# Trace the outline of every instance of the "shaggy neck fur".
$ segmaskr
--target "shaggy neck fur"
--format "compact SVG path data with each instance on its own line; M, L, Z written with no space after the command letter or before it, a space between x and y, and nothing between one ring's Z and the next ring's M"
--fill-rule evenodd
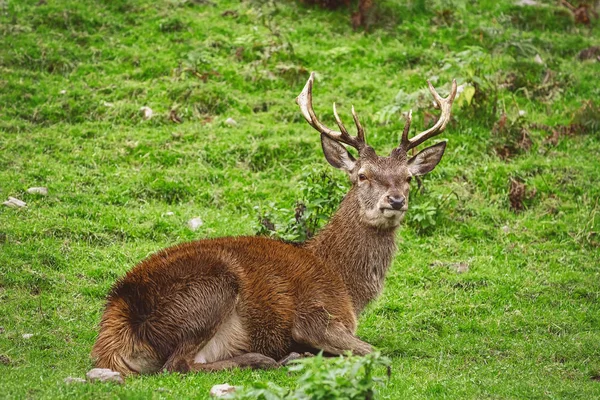
M341 275L352 299L355 313L357 317L367 304L378 296L381 291L386 274L396 249L395 240L395 228L382 230L375 228L362 221L359 203L355 193L352 189L343 200L338 210L327 225L321 230L317 236L306 244L306 248L313 252L316 256Z

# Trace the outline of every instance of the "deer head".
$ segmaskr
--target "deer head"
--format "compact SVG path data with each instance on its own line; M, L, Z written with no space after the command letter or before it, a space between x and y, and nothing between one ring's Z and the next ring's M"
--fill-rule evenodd
M360 217L366 224L379 229L394 229L399 225L408 207L409 185L412 177L423 175L433 170L445 152L446 142L441 142L424 149L409 159L408 151L444 130L450 119L451 109L457 90L456 80L453 80L450 94L446 98L442 98L428 80L429 89L441 113L437 122L430 128L408 139L412 112L409 112L399 145L386 157L378 156L373 148L366 144L365 132L353 107L352 114L357 130L357 136L351 136L340 119L334 102L333 112L339 131L330 129L318 120L312 106L312 89L314 81L314 73L311 74L303 90L296 100L306 121L321 134L321 142L325 157L331 165L348 173L352 186L351 190L358 200ZM349 153L345 145L355 148L358 152L358 159Z

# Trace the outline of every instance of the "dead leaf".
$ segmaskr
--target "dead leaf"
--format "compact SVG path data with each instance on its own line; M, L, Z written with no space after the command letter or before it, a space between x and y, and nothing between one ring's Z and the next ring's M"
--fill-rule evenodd
M465 273L469 271L470 267L469 263L465 262L452 263L448 263L440 261L435 261L429 265L431 266L429 267L444 267L449 269L459 274Z
M593 59L598 60L598 57L600 57L600 46L594 46L581 50L578 56L579 60L586 60Z
M577 7L565 0L561 0L561 4L569 9L572 13L574 17L576 23L586 25L590 25L592 19L598 19L599 15L595 10L592 5L585 3L580 3Z
M492 132L496 134L499 133L504 132L506 129L507 121L507 117L506 113L503 112L499 119L496 122L493 127Z
M532 144L532 140L530 139L529 132L524 128L522 128L521 133L521 138L518 143L517 147L525 151L527 151L531 148Z
M169 115L170 120L175 123L182 123L182 119L177 115L177 110L175 109L171 109Z
M509 199L511 206L512 210L516 212L521 211L525 209L524 200L529 200L535 197L537 190L535 187L529 190L524 183L516 179L511 178L510 184Z
M227 10L222 13L221 14L222 17L226 17L229 16L236 18L238 17L238 12L235 10Z

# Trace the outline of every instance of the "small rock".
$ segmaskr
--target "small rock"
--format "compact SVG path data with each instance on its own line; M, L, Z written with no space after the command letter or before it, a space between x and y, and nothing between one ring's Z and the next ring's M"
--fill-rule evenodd
M145 107L141 107L140 110L144 119L147 120L151 119L153 115L153 111L150 107L144 106Z
M29 339L34 336L34 334L28 333L24 334L22 336L23 339Z
M67 93L67 91L65 90L61 90L59 93L63 95Z
M235 387L225 383L225 384L214 385L211 389L210 392L210 396L213 397L222 397L230 393L232 393L236 391Z
M65 384L80 383L85 383L87 382L85 379L77 377L72 377L70 376L66 378L65 377L64 382Z
M518 112L519 116L524 116L526 115L526 111L524 110L519 110Z
M188 227L193 231L197 230L199 227L203 225L203 222L201 218L200 217L197 217L190 219L187 224L188 224Z
M232 118L227 118L225 122L225 124L229 125L230 126L234 126L238 125L237 121L236 121Z
M45 187L30 187L32 188L27 189L27 193L32 194L37 194L45 196L48 194L48 189Z
M501 230L506 234L510 233L510 227L507 225L503 225L505 226L502 226Z
M534 58L534 62L538 63L536 64L544 65L544 61L543 60L539 54L535 54L537 55Z
M7 356L3 354L0 354L0 364L5 365L9 365L11 362L10 358Z
M26 207L26 203L23 201L9 196L7 202L6 200L3 204L9 207L15 208L19 208Z
M102 101L102 105L106 107L110 108L114 107L114 104L110 102L104 101Z
M538 6L539 4L537 1L533 0L519 0L515 2L516 5L521 6Z
M167 216L173 216L174 214L174 212L170 211L169 211L164 214Z
M120 373L113 371L109 369L101 368L94 368L87 372L86 376L88 381L93 382L99 381L100 382L112 382L121 384L125 383Z

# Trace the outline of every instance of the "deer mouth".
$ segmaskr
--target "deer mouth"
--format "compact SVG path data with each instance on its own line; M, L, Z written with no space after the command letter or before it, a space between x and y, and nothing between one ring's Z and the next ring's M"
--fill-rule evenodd
M380 210L384 217L389 218L395 218L405 213L406 209L404 207L400 209L386 208L381 208Z

